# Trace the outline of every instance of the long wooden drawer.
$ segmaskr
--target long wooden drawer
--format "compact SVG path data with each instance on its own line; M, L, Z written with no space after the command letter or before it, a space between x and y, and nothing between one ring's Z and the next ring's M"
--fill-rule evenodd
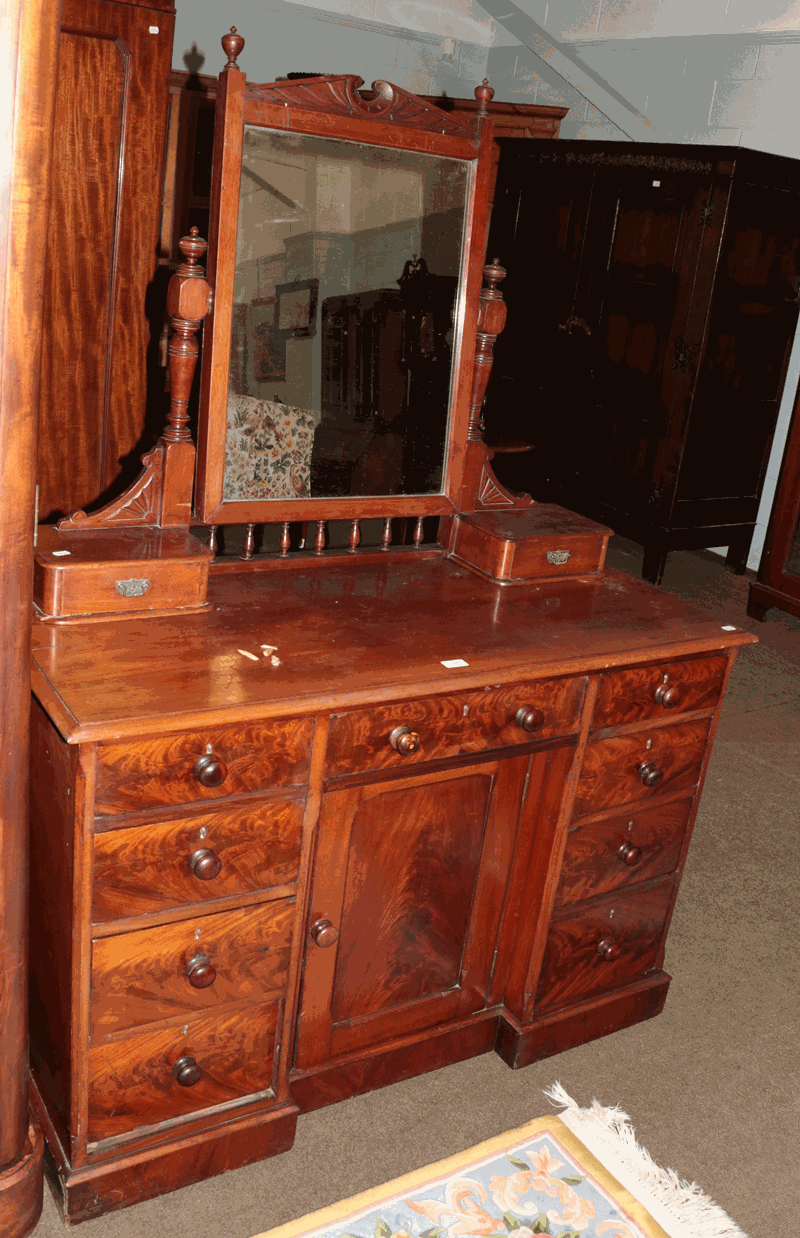
M187 1024L179 1024L95 1046L89 1053L89 1098L88 1141L96 1142L214 1106L274 1090L275 1045L283 1013L283 999L269 1003L220 1015L201 1018ZM176 1070L181 1071L187 1087L178 1082Z
M594 729L670 716L694 710L714 709L720 697L728 661L727 656L712 656L606 672L601 676L592 723Z
M652 886L630 890L556 913L550 927L535 999L535 1011L587 997L595 992L621 985L652 969L656 964L673 888L673 878L668 878Z
M299 868L304 802L292 799L248 808L238 806L175 820L96 833L94 851L93 922L100 923L261 890L296 882Z
M100 815L221 797L239 793L301 784L306 780L313 727L311 718L236 724L136 741L103 745L98 748L95 799L95 811Z
M91 1039L94 1043L111 1034L173 1017L190 1018L206 1010L224 1007L235 1002L258 1002L286 988L296 903L290 899L126 933L94 941L92 951Z
M671 791L692 788L698 781L705 752L710 724L709 720L699 720L594 741L587 744L574 807L574 816L632 803Z
M623 814L575 825L569 831L556 898L556 904L569 904L673 872L679 863L684 836L693 801L689 798L647 808L635 808Z
M333 715L330 725L326 766L326 777L396 766L411 766L428 760L484 751L577 731L586 685L585 677L568 679L532 682L420 699ZM398 737L397 728L405 728L416 737L413 752L393 747L392 736Z

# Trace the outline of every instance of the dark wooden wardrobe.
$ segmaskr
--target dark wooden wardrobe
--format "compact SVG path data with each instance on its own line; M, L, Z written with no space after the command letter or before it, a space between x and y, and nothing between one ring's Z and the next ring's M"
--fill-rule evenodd
M728 562L738 570L745 566L798 316L798 245L800 241L800 162L740 148L589 142L516 142L500 139L502 150L488 252L509 270L503 287L508 305L508 327L498 343L485 414L488 439L523 440L534 450L496 458L497 474L505 484L597 519L645 546L644 578L659 584L669 549L729 546Z
M159 337L165 292L159 289L158 245L175 9L168 0L63 0L44 300L38 477L40 518L82 507L98 499L116 481L130 480L138 474L140 450L150 445L146 427L148 390L158 405L152 415L153 442L163 422L163 407L159 401Z

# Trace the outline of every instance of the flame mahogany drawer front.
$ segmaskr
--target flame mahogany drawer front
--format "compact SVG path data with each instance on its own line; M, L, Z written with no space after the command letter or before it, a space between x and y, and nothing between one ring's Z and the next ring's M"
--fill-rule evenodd
M587 683L583 676L569 679L541 681L402 702L331 716L325 776L333 777L387 767L411 765L430 760L483 751L576 732Z
M673 877L647 887L624 891L554 915L549 932L535 1000L536 1010L578 1000L598 991L622 985L655 967L672 894Z
M237 724L131 742L101 745L97 751L96 812L101 815L220 797L272 788L302 784L306 780L313 725L311 718Z
M622 814L573 826L568 835L556 900L556 904L569 904L673 872L677 868L693 800L688 798L646 808L635 808Z
M246 1009L244 1018L242 1008L107 1042L89 1050L89 1103L88 1136L90 1144L228 1102L235 1101L274 1089L274 1052L284 1004L282 999Z
M685 712L715 708L721 694L728 660L724 655L673 662L605 673L601 676L592 724L595 729L676 715Z
M575 800L574 817L673 791L693 788L698 781L706 748L710 724L710 720L699 720L593 741L587 745Z
M293 899L183 921L96 940L92 949L92 985L91 1038L94 1043L114 1033L170 1018L190 1018L206 1010L244 1002L256 1003L286 988L295 908Z
M177 820L97 832L94 843L93 923L99 923L296 883L299 869L304 800L285 800L248 808L241 805Z

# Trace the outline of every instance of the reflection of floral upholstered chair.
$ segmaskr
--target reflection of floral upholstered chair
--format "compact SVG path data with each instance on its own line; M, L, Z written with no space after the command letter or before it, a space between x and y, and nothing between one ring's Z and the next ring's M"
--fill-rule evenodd
M227 500L239 500L308 497L310 493L310 463L315 431L321 414L250 396L230 393L228 401L228 410L223 498Z

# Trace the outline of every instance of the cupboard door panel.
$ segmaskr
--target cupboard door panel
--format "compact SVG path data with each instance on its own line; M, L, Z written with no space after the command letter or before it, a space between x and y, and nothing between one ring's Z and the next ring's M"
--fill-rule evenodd
M530 758L523 757L329 793L323 802L309 930L296 1066L306 1068L362 1046L386 1040L480 1010L486 1001L508 870ZM325 935L314 939L320 921L329 921L339 937L328 946ZM537 760L546 763L548 754L538 754Z

